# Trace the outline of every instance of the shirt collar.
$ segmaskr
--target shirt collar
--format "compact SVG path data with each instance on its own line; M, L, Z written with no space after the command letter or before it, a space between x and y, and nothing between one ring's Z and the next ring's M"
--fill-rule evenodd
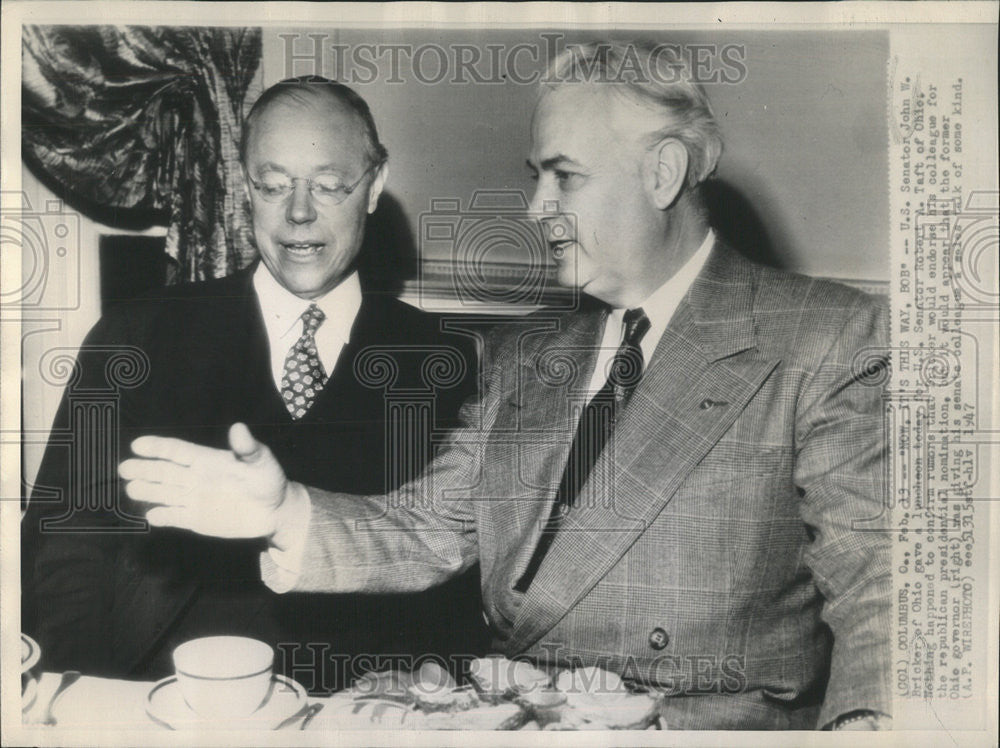
M704 266L715 242L714 230L709 229L700 247L678 271L639 305L650 320L650 327L643 339L642 349L654 348L668 325L681 301ZM617 326L613 329L621 331L623 327L623 320L625 309L616 308L610 312L609 323Z
M292 335L298 337L302 330L297 325L303 313L312 303L325 313L325 319L320 329L328 339L335 337L345 344L349 341L351 329L361 305L362 297L358 274L356 270L333 289L321 297L312 300L300 298L281 285L261 261L252 278L269 339L279 340Z

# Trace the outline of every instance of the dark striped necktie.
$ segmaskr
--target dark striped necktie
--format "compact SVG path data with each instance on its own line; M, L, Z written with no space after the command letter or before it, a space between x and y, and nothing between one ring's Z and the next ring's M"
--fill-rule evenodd
M644 367L644 358L640 344L643 337L649 330L650 322L641 308L626 311L624 318L625 333L612 361L608 378L603 386L583 409L550 515L528 567L514 589L527 591L564 518L575 504L580 491L613 431L617 415L623 409L642 376Z

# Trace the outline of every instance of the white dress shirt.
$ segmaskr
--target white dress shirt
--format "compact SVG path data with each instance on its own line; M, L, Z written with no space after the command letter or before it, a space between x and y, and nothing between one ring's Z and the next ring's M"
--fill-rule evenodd
M332 374L343 347L348 343L351 331L361 305L362 297L358 273L354 272L324 296L312 300L300 298L278 283L264 264L260 263L252 279L260 306L269 344L272 377L279 392L286 359L290 350L304 332L301 316L312 303L324 312L325 318L314 333L319 358L328 377Z
M702 269L715 242L714 232L710 229L699 248L679 270L637 307L641 307L650 321L650 326L640 343L644 361L648 364L658 343L681 301ZM598 352L595 368L588 388L589 396L593 397L606 383L613 358L624 337L624 313L628 310L616 308L609 313Z
M301 562L305 547L311 513L311 505L308 493L302 485L295 485L292 494L281 510L281 538L273 537L269 550L261 554L262 577L268 578L267 584L275 592L282 593L293 589L301 572ZM702 269L715 242L714 232L709 230L699 249L679 270L640 305L650 321L650 327L640 344L644 359L648 362L679 304ZM605 385L611 362L624 336L623 309L614 309L608 316L589 390L591 398ZM265 565L272 572L269 576L264 573Z
M351 331L362 303L362 297L358 273L354 272L324 296L312 300L299 298L277 282L262 262L254 273L253 280L266 331L269 347L272 378L279 393L287 354L303 333L302 313L313 303L324 312L325 318L315 332L317 352L327 377L331 376L343 349L349 341ZM304 504L300 499L286 524L302 542L295 547L284 549L272 545L265 554L282 570L289 570L283 591L292 587L298 576L310 514L308 499Z

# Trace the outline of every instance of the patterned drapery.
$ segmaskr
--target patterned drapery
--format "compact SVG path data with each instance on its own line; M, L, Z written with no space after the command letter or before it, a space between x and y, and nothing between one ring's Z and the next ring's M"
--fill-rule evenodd
M68 196L78 196L88 203L112 209L146 209L162 211L169 217L166 251L175 262L167 282L190 281L227 275L251 262L256 255L251 239L238 158L238 146L245 102L261 58L261 29L237 28L75 26L26 26L23 32L22 153L29 166L62 187Z

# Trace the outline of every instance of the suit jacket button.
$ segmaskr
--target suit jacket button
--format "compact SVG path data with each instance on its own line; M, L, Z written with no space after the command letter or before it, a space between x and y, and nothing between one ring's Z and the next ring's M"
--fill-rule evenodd
M662 650L669 644L669 636L663 628L657 627L650 632L648 641L651 647L656 650Z

